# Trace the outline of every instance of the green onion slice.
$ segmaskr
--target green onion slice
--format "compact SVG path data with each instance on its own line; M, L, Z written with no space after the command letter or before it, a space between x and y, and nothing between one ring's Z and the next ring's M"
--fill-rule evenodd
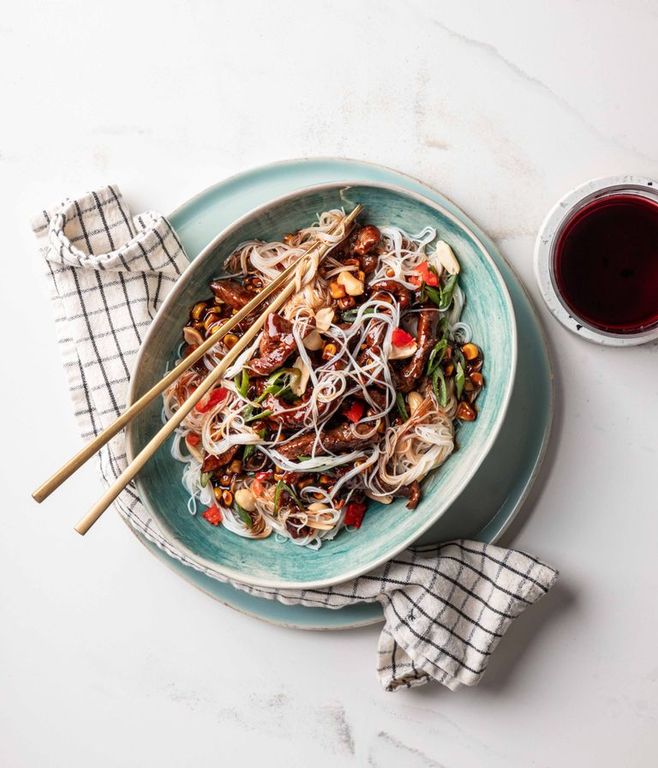
M457 362L456 367L455 380L456 392L456 396L458 400L460 399L464 388L465 376L464 369L461 362Z
M403 394L399 392L396 395L396 406L401 417L405 422L409 418Z
M447 404L448 397L447 392L447 388L444 373L440 366L437 366L432 375L432 384L435 395L440 406L444 408Z

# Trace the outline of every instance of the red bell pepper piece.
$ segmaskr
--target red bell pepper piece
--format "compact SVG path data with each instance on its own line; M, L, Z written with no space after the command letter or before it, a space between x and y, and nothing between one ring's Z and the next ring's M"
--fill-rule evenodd
M251 482L251 490L254 495L259 498L263 496L265 492L266 488L263 482L256 478Z
M344 414L348 420L355 424L359 422L363 416L364 412L364 405L361 401L355 400L344 412Z
M193 446L197 446L201 442L201 438L198 434L194 433L188 433L185 438L186 444Z
M392 337L392 341L393 345L400 347L408 346L414 342L414 338L410 334L404 330L400 328L393 329Z
M228 394L228 390L224 387L220 387L213 390L208 394L204 395L195 407L196 411L201 413L205 413L210 410L221 401L225 399Z
M352 526L358 529L361 525L367 508L365 503L360 502L351 502L347 504L344 520L344 524L347 526Z
M204 511L202 515L204 519L208 521L211 525L217 526L221 523L222 519L221 513L219 509L216 505L212 505Z
M419 275L423 282L429 286L436 287L439 285L439 278L435 271L430 266L429 262L423 262L415 267L414 271Z

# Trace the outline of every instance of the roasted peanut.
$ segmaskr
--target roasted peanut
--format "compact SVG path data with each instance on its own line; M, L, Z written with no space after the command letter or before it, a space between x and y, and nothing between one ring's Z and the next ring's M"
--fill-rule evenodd
M321 349L323 345L323 341L318 331L314 329L304 338L303 343L306 349L313 351ZM342 301L342 298L337 301Z
M423 399L422 395L416 391L412 391L407 395L407 399L409 407L409 412L412 417L415 414L422 403Z
M452 275L460 273L460 266L451 247L445 241L439 241L436 246L434 254L441 266L445 268L448 273Z
M462 346L462 351L466 360L471 361L477 358L479 354L479 349L475 344L471 343L467 343Z
M349 272L348 271L344 271L338 274L337 280L338 284L343 286L346 292L350 296L358 296L364 294L364 283Z
M190 326L185 326L183 329L183 336L188 345L195 346L199 346L203 343L203 339L201 335L198 330Z
M237 504L248 512L254 512L256 509L256 499L253 493L249 489L243 488L236 491L235 496L235 500Z
M315 315L316 327L318 331L326 331L330 326L334 317L334 310L328 306L317 311Z

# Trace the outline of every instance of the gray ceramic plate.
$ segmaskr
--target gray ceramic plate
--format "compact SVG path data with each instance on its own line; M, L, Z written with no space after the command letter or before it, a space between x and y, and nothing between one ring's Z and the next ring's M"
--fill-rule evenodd
M544 451L550 425L552 408L552 388L550 366L540 326L522 288L491 242L452 204L436 192L416 181L385 168L346 160L322 160L290 161L251 171L218 184L184 205L170 217L191 257L196 256L221 228L249 209L287 191L320 182L351 178L398 185L432 198L468 224L486 245L504 276L513 301L519 325L519 370L512 397L512 408L488 458L480 468L466 490L422 540L435 542L463 535L493 542L518 510L534 479ZM149 543L144 542L156 555L185 578L223 603L260 618L289 626L320 629L353 627L381 620L379 605L358 605L336 611L288 606L249 596L180 564Z

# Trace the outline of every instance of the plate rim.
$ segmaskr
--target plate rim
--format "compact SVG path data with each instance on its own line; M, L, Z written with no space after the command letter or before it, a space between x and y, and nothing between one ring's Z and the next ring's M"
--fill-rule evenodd
M157 331L159 322L174 302L181 288L212 254L218 245L244 224L272 207L306 194L347 187L362 186L388 190L417 201L445 216L470 237L481 250L499 282L508 314L511 319L511 363L502 406L497 413L493 428L487 435L478 459L468 468L454 496L458 497L472 479L487 456L505 421L516 377L518 356L518 331L516 314L506 282L488 247L470 225L470 218L463 214L468 221L468 225L442 204L421 193L390 183L351 179L307 185L275 197L250 209L219 231L191 262L162 303L146 333L134 363L133 371L139 368L149 340ZM217 573L221 580L232 580L252 586L273 589L316 589L335 585L360 576L382 565L410 546L445 514L450 504L439 505L439 512L431 516L409 536L384 555L376 557L373 561L338 576L306 581L285 581L250 576L199 556L176 539L176 547L208 576L215 579L213 572ZM189 200L190 205L221 185L229 185L232 181L259 171L255 168L210 186ZM162 524L152 505L144 492L143 484L138 475L136 483L140 498L149 513ZM129 463L134 459L133 442L134 426L131 421L126 428L126 450ZM127 398L129 405L135 401L136 378L131 376ZM264 170L295 161L279 161L261 169ZM442 193L436 190L442 198L448 200ZM149 531L142 534L150 538ZM320 163L324 158L316 158Z

